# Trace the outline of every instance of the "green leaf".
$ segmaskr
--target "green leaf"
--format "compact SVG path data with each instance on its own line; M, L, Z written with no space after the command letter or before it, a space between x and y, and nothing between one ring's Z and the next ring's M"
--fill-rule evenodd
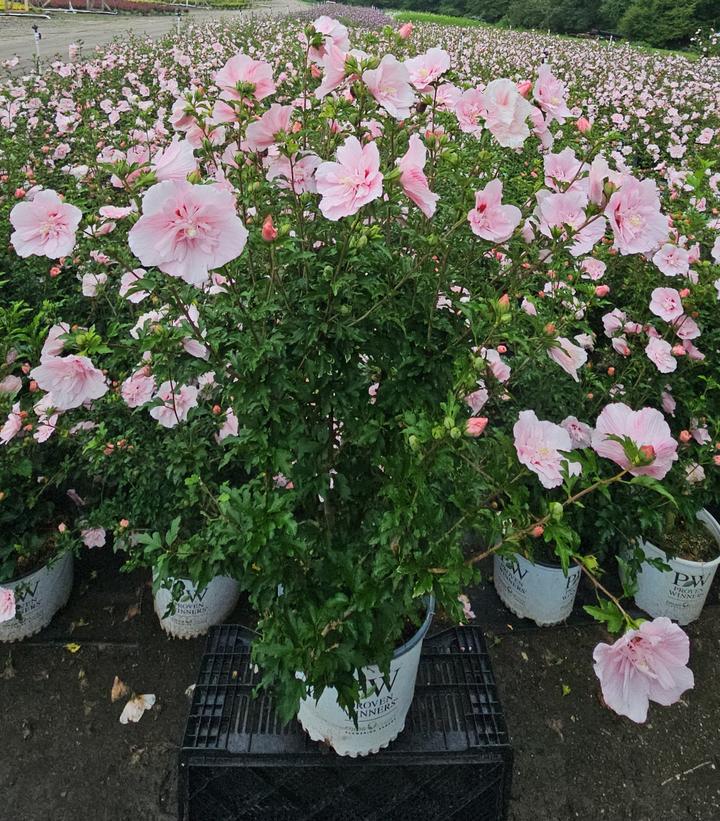
M629 484L642 486L651 490L667 499L676 507L678 506L677 502L674 497L659 481L652 477L645 475L639 475L632 478L629 482Z

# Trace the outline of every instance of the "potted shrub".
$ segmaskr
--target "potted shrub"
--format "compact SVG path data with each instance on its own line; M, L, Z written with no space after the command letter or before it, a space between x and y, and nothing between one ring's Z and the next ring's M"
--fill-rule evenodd
M413 686L415 659L434 604L460 619L459 594L491 552L517 553L542 534L567 571L573 563L604 592L595 555L581 545L571 512L590 494L629 484L655 490L672 465L678 444L656 406L660 395L621 402L607 362L623 344L597 332L610 289L596 284L598 254L623 277L669 237L656 187L595 155L613 134L585 136L588 128L572 125L564 86L545 65L533 83L494 79L484 87L461 87L443 50L383 56L351 51L347 30L335 20L305 28L293 59L278 73L258 41L224 63L211 55L203 67L206 77L176 99L170 120L177 134L171 143L156 128L102 172L121 181L116 203L126 215L110 234L96 238L105 250L148 300L126 340L133 352L112 375L118 384L148 378L133 396L134 418L151 420L171 444L163 476L175 474L178 489L190 477L190 520L176 510L184 496L170 494L167 525L142 524L139 561L165 560L168 578L185 575L182 554L219 546L222 561L230 551L259 620L254 655L285 719L298 714L313 738L321 736L341 754L363 754L385 747L402 729ZM185 451L208 442L211 417L224 436L221 462L203 493L204 469L185 469ZM595 614L616 630L637 626L606 592ZM562 423L570 413L595 430L575 451ZM95 411L100 425L107 424L119 395L109 391ZM559 131L574 147L542 157ZM93 449L104 454L109 437L100 428ZM212 392L202 397L200 379L212 372ZM131 443L142 460L149 452L139 439ZM119 520L130 533L135 514Z
M45 403L39 404L30 367L46 330L41 315L32 316L28 305L14 303L0 309L0 496L0 599L0 641L16 641L34 634L49 624L56 612L67 603L73 584L73 553L77 543L75 524L81 517L79 510L84 501L69 481L75 482L73 449L69 442L68 425Z
M218 509L216 498L223 475L238 473L228 467L224 440L232 428L218 406L211 405L213 388L211 379L200 377L201 386L184 395L202 406L187 420L189 408L171 407L150 396L156 392L152 374L154 363L148 358L139 376L137 369L117 384L108 401L101 425L82 434L86 469L94 477L98 501L92 515L93 522L114 532L114 548L126 556L123 571L144 567L151 569L154 607L162 628L172 637L189 638L206 633L210 626L220 623L235 609L240 593L238 582L233 578L240 568L237 558L236 538L217 525ZM147 401L138 403L138 380L142 380L141 390L147 390ZM167 427L177 427L171 437Z

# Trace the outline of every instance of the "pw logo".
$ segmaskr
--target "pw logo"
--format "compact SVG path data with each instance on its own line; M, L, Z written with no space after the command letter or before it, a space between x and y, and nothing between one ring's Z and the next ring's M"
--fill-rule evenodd
M196 590L190 591L186 591L185 595L189 603L196 603L194 602L202 603L207 592L208 588L207 587L200 592Z
M372 693L377 697L381 696L385 688L388 692L390 694L392 689L400 669L391 674L391 678L387 682L383 676L381 676L367 680L367 698L372 697Z
M507 569L511 571L512 574L517 576L522 580L528 572L528 569L522 570L519 564L515 561L507 558L503 558L503 561Z
M22 603L25 599L31 599L35 597L39 582L35 581L33 585L26 584L18 585L15 589L15 600Z
M686 588L690 587L695 588L704 586L707 577L702 575L698 576L685 574L680 572L676 572L675 575L674 585L680 587Z

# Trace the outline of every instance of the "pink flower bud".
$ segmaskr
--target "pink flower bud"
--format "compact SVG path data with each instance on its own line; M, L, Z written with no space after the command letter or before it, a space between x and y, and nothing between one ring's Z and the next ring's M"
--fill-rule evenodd
M682 430L679 435L680 441L684 443L691 442L692 436L689 430Z
M67 526L65 523L61 522L58 526L57 528L60 533L65 533L67 530Z
M678 356L683 356L686 352L684 346L680 344L677 344L672 347L672 354L677 357Z
M655 460L656 456L656 451L652 445L642 445L639 450L642 455L647 461L651 462Z
M408 39L411 35L414 28L412 22L405 23L399 28L398 33L401 39Z
M589 120L581 115L574 124L580 133L584 134L588 133L591 129L591 124Z
M690 293L690 289L686 288L684 288L678 292L681 298L685 298L689 296L691 292Z
M713 456L713 462L716 466L720 467L720 454L717 454Z
M18 199L22 199L26 194L25 190L21 188L17 188L14 193L15 198Z
M487 417L473 417L467 420L466 430L466 434L471 437L479 437L484 431L489 421Z
M606 297L610 291L610 287L605 284L595 287L595 295L600 298Z
M507 348L505 345L501 344L497 346L497 350L499 354L504 354L507 352Z
M273 223L272 215L268 214L264 220L262 228L262 238L267 242L272 242L278 237L278 232Z
M534 538L538 538L542 536L544 532L544 530L543 526L539 525L537 525L532 529L531 534Z
M532 81L527 80L517 83L517 90L523 97L527 99L532 89L533 85Z

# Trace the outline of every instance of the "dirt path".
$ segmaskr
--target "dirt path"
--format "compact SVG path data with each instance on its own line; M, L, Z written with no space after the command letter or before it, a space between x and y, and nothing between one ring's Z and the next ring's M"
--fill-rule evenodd
M51 13L51 20L32 18L0 17L0 61L17 56L21 58L20 69L31 68L34 53L33 24L37 24L42 35L41 46L41 58L47 62L57 55L67 60L69 44L83 41L83 55L89 55L96 46L101 45L124 33L145 34L156 37L175 30L177 23L174 15L151 16L71 14ZM277 14L306 9L307 5L297 0L262 0L253 9L241 11L199 10L183 15L181 25L186 25L187 21L203 22L215 19L234 20L252 15Z

